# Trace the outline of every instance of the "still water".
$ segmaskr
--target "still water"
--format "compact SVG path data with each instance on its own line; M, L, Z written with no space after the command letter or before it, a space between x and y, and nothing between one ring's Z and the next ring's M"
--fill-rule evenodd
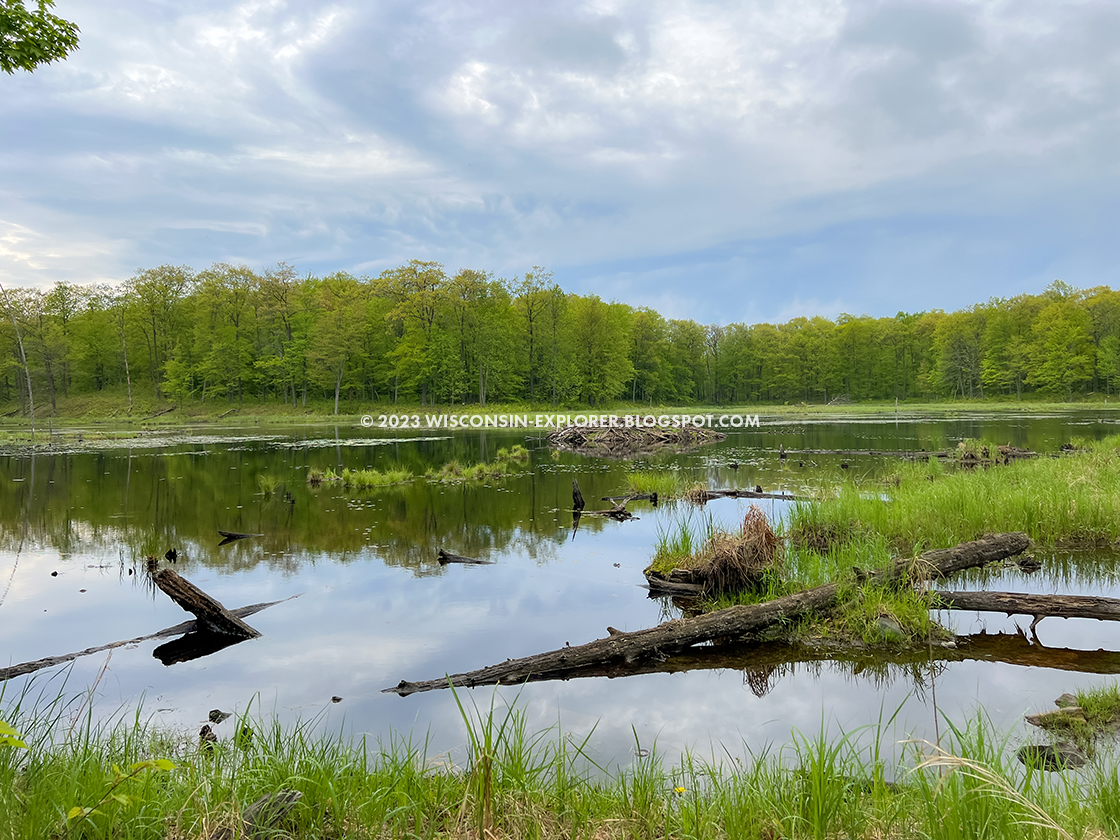
M586 516L572 533L571 480L577 477L587 502L623 492L628 467L677 470L717 487L755 487L798 494L844 481L873 482L890 458L854 455L778 456L779 443L790 449L939 451L968 436L1051 452L1073 436L1096 438L1117 431L1118 414L1104 410L1063 415L955 414L942 416L772 417L702 449L623 462L553 452L536 432L392 432L337 425L183 429L114 442L90 442L56 453L0 454L0 668L150 634L190 617L149 583L143 558L178 549L177 571L230 608L293 597L247 619L263 636L196 660L165 667L152 653L165 639L121 647L38 672L32 690L78 694L93 685L98 713L139 706L159 725L195 730L212 708L258 712L285 720L316 718L324 730L387 737L391 730L429 737L429 753L461 758L466 738L453 696L444 690L402 698L381 693L401 680L430 679L605 636L608 625L624 630L643 629L680 613L641 586L658 532L683 515L683 507L631 504L638 520L618 523ZM793 730L857 729L899 709L896 734L924 736L934 731L928 662L815 661L745 648L730 656L666 664L663 672L613 679L593 678L462 692L480 707L516 699L536 730L558 724L581 738L594 728L590 753L602 764L627 765L637 750L736 754L790 741ZM1038 625L1038 644L1006 639L1042 667L967 660L939 664L935 669L937 704L950 718L962 719L982 707L998 726L1025 734L1021 715L1047 707L1060 693L1114 679L1120 659L1120 627L1101 622L1050 618ZM471 464L517 442L531 449L531 459L517 474L484 484L446 484L423 479L372 492L307 486L308 468L406 467L418 476L452 458ZM1020 591L1119 594L1113 556L1036 552L1045 567L1032 577L1010 571L986 586ZM1030 619L959 613L944 617L958 633L1010 633ZM701 514L732 528L743 516L749 501L711 501ZM496 562L485 566L438 565L439 548ZM218 529L264 535L219 546ZM757 502L774 521L783 517L788 501ZM8 698L21 691L29 678L20 676L3 686ZM261 493L261 475L281 482L275 493Z

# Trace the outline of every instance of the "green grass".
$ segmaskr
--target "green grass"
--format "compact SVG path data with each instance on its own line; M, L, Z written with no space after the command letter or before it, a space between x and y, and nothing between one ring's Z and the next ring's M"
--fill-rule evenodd
M429 469L425 475L429 479L446 482L460 482L481 481L502 478L511 474L524 471L529 460L529 452L518 443L509 448L499 448L493 461L465 465L456 459L446 462L438 468Z
M457 695L467 743L467 758L456 765L445 755L430 755L425 741L394 733L377 742L322 733L316 720L286 726L252 717L227 721L212 752L200 749L196 733L160 730L134 712L97 724L89 712L56 702L43 711L9 703L0 713L22 736L26 749L0 743L0 836L15 838L77 837L128 840L204 837L217 828L232 825L235 813L261 796L287 787L303 795L280 829L291 838L476 838L480 836L538 838L830 838L1038 838L1103 832L1113 837L1120 823L1116 764L1101 762L1077 774L1045 774L1022 767L1012 759L1008 735L998 733L982 715L948 729L940 751L918 741L888 761L880 752L879 743L896 740L891 721L847 733L794 734L789 745L734 757L726 751L706 759L691 751L670 765L647 743L635 759L607 766L594 762L594 730L575 738L559 726L533 732L518 705L478 707ZM227 734L248 726L255 734L239 745ZM76 808L98 812L66 818Z
M278 476L266 473L260 473L257 477L257 484L263 496L270 497L284 484L283 480Z
M951 471L940 465L922 463L901 465L886 480L869 485L846 483L820 501L797 503L791 511L788 534L795 543L828 547L865 535L884 536L896 551L950 546L994 532L1023 531L1040 544L1080 546L1107 545L1120 539L1120 437L1114 436L1093 444L1092 448L1062 457L1043 457L985 469Z
M342 473L335 479L346 489L371 489L404 483L413 479L413 475L409 469L395 469L382 472L375 469L363 469L359 470L343 469Z
M635 470L631 469L626 472L627 493L633 495L651 494L657 493L660 499L667 500L681 497L695 482L675 470Z

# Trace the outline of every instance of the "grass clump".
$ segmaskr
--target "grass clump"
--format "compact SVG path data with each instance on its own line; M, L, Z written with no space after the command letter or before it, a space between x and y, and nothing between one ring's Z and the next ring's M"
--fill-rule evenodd
M781 541L771 528L762 511L752 504L737 532L733 533L715 527L710 518L702 532L690 516L679 520L673 530L659 530L654 558L647 570L667 577L675 572L688 571L693 582L702 583L708 596L717 596L738 591L758 589L766 575L781 575Z
M407 468L382 471L374 469L353 470L345 469L336 479L345 489L374 489L402 483L412 480L414 476Z
M529 452L518 443L508 449L502 447L496 452L494 461L465 465L456 459L450 460L437 469L429 469L425 475L430 479L445 482L463 482L478 481L501 478L520 471L529 460Z
M272 496L283 484L283 480L278 476L265 473L261 473L257 475L257 483L261 493L267 498Z
M656 493L660 499L667 500L682 496L687 486L687 480L677 471L628 470L626 474L627 494L632 495L651 495Z
M791 510L788 535L794 544L818 548L831 547L867 534L884 535L896 550L950 546L994 532L1023 531L1038 543L1088 547L1113 543L1120 539L1120 435L1095 443L1092 448L1066 457L1020 460L999 468L949 472L928 463L902 464L881 484L869 489L850 482L819 502L797 502Z

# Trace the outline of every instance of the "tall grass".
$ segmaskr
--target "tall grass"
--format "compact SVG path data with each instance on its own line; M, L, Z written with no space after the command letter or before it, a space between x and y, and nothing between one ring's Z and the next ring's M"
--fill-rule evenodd
M846 837L985 838L1114 835L1120 825L1120 789L1115 764L1095 764L1079 774L1044 774L1010 761L1009 735L999 734L982 714L949 731L942 752L919 742L886 761L878 750L893 720L864 731L795 735L786 748L705 760L687 751L677 764L667 764L655 750L639 750L634 760L604 768L590 760L592 733L574 740L557 725L534 733L516 702L504 708L469 706L458 697L469 747L465 767L428 753L428 742L392 733L377 743L322 733L318 719L284 726L248 716L222 725L229 732L251 727L253 738L222 737L212 749L201 749L194 732L166 732L134 712L98 724L88 712L72 723L65 703L37 712L28 705L0 703L0 716L21 733L29 749L0 745L0 837L156 838L209 836L216 828L236 826L236 813L260 797L286 788L301 792L303 798L278 829L292 838L349 837L420 837L635 838ZM104 798L115 770L158 759L172 762L173 770L138 774L119 788L121 799ZM66 818L72 808L102 802L98 812L82 819Z
M790 514L788 533L796 543L811 545L840 544L857 536L871 534L885 536L896 550L949 546L993 532L1023 531L1042 544L1100 545L1120 540L1120 437L1112 437L1094 444L1090 450L1056 458L1042 457L984 469L947 471L940 465L919 463L900 466L883 484L870 487L847 483L819 502L796 503Z

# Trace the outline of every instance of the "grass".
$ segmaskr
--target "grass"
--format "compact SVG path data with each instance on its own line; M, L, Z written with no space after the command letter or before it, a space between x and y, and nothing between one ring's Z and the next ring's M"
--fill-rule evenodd
M59 701L40 711L17 702L0 710L27 748L0 743L0 836L140 839L205 837L218 828L234 826L237 812L263 795L288 788L303 797L278 829L292 838L588 838L920 838L1082 837L1093 833L1113 836L1120 825L1117 768L1100 762L1076 774L1052 775L1025 768L1010 759L1009 735L1000 735L982 715L949 729L941 749L913 741L889 761L879 750L895 720L847 733L794 734L788 746L706 759L688 750L676 764L665 763L655 746L616 766L594 762L594 730L575 738L557 725L534 733L517 703L479 708L456 695L468 745L465 762L429 755L426 742L392 732L377 742L321 733L315 720L283 726L268 720L241 718L224 725L227 732L250 727L256 735L238 744L227 736L203 750L195 734L157 729L135 711L98 724L86 708L72 721L72 709Z
M1059 712L1040 716L1038 726L1059 739L1074 742L1085 754L1092 755L1098 742L1104 737L1115 735L1120 728L1120 686L1114 683L1106 686L1080 690L1076 693L1076 705L1080 711L1077 715Z
M267 498L272 496L283 484L283 479L278 476L266 473L260 473L257 477L257 484L263 496Z
M383 472L375 469L352 470L345 467L340 474L329 468L325 469L312 467L307 470L306 481L310 486L317 487L324 483L336 483L349 490L375 489L404 483L414 479L413 474L407 469L388 470Z
M950 546L996 532L1023 531L1040 544L1090 547L1111 544L1120 539L1120 437L1113 435L1069 456L1042 457L987 469L953 471L933 462L901 465L883 481L869 487L848 482L819 502L797 503L791 510L788 535L795 544L827 549L863 535L885 536L894 550Z
M464 465L456 459L445 462L441 467L429 469L425 475L430 479L446 482L455 482L480 481L500 478L523 470L529 459L529 452L518 443L507 449L503 447L498 449L493 461Z
M765 516L757 506L751 505L737 533L715 527L711 519L699 527L690 514L680 519L669 530L659 527L654 558L646 573L655 572L667 576L676 569L688 569L710 596L765 588L765 578L781 576L782 556L780 540L770 527Z

